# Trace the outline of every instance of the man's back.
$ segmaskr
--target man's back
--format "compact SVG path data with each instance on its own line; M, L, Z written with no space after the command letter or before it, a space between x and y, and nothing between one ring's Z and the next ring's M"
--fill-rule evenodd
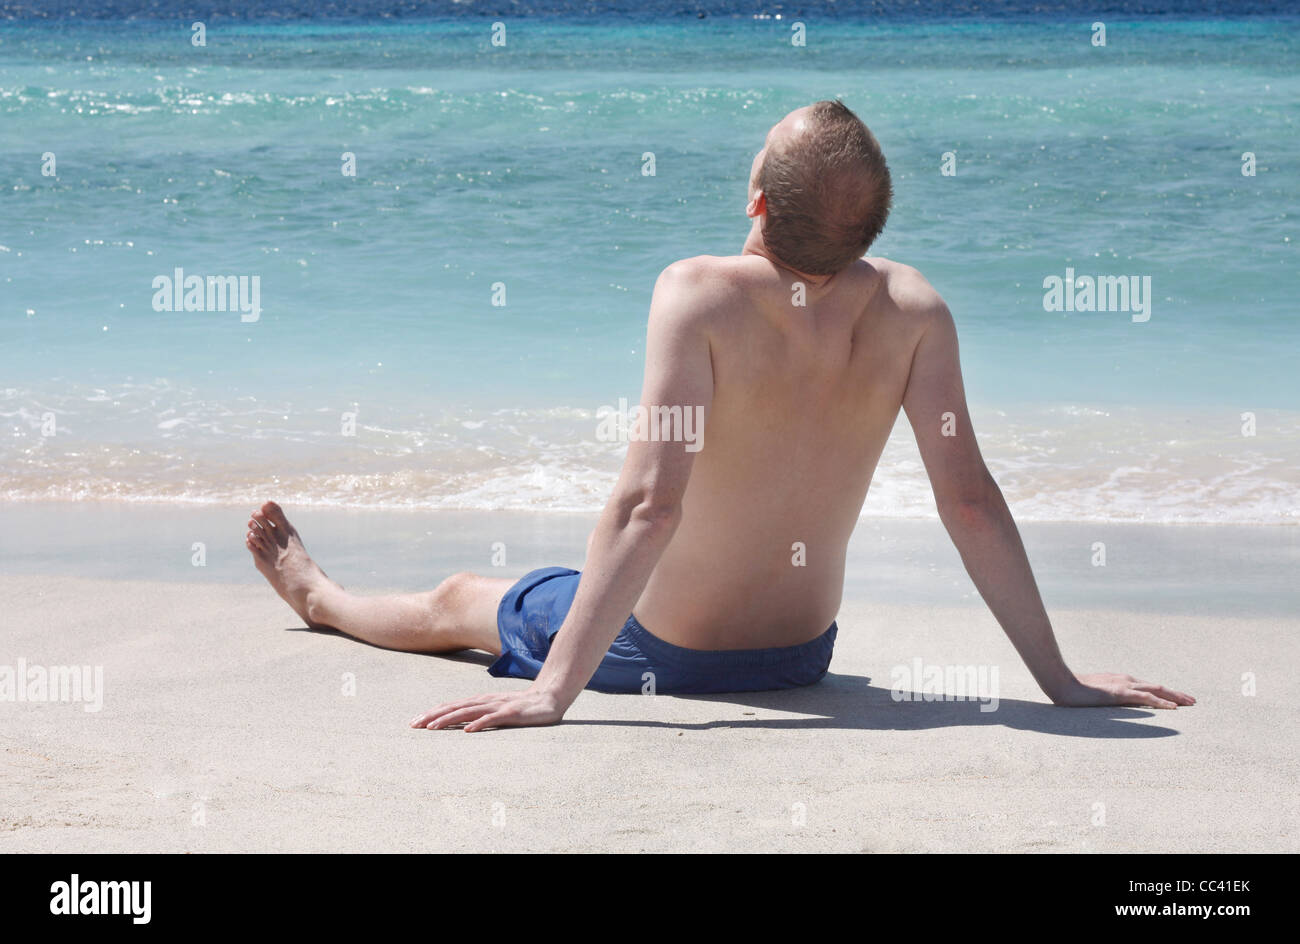
M841 597L846 549L879 458L903 402L913 355L925 324L925 282L915 270L880 259L863 260L816 286L758 255L699 257L676 264L668 303L701 310L712 363L713 395L704 438L683 499L681 521L633 611L657 637L693 649L734 649L794 645L817 637L835 618Z

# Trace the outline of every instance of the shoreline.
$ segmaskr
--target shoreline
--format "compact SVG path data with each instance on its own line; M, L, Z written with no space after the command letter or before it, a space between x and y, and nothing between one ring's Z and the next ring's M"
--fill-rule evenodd
M1300 529L1283 525L1163 524L1092 522L1022 522L1019 527L1048 609L1117 609L1137 612L1298 617L1300 592L1292 589L1294 573L1300 572ZM535 568L556 565L582 568L586 539L598 516L565 512L376 510L286 505L309 550L333 577L358 592L427 590L448 574L465 569L491 576L518 577ZM0 502L0 575L36 575L211 584L264 584L242 543L249 508L227 505L188 506L126 502ZM941 524L935 519L861 518L849 543L844 600L887 604L982 605ZM1103 544L1105 565L1093 565Z

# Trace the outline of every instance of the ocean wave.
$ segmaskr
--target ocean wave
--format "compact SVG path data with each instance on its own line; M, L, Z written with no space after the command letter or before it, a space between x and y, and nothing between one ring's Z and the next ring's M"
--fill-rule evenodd
M6 470L0 500L246 503L272 496L297 504L367 508L597 512L617 480L625 446L597 439L597 409L571 406L513 409L432 406L420 411L342 414L333 408L291 401L213 400L167 380L100 388L67 388L58 393L0 389L0 461ZM1257 435L1244 436L1236 413L1188 413L1070 404L975 409L973 415L985 458L1017 517L1023 520L1267 524L1300 524L1300 413L1260 413ZM909 428L900 420L882 456L862 514L867 517L936 518L929 482Z

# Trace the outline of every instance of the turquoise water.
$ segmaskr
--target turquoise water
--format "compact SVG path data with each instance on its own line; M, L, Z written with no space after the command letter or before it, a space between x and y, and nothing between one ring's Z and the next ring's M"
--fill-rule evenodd
M506 47L492 47L490 19L400 23L211 24L205 49L190 46L187 23L0 24L0 452L2 497L241 500L273 491L291 501L396 506L586 510L599 507L618 467L621 446L596 442L595 410L639 392L645 314L656 273L675 258L740 250L747 171L767 129L791 108L839 95L873 127L893 167L897 207L874 252L918 266L951 304L961 333L967 386L988 459L1017 511L1027 518L1295 522L1300 471L1300 330L1295 302L1300 20L1107 20L1107 46L1091 46L1090 17L959 22L809 20L807 47L791 47L787 20L509 21ZM1136 324L1126 312L1045 312L1043 278L1076 273L1151 277L1151 320ZM180 267L188 274L259 276L262 314L249 324L235 311L154 311L152 280ZM916 451L900 423L865 511L886 516L932 514ZM956 177L939 173L943 153L956 153ZM1241 175L1244 151L1256 154L1256 177ZM356 177L340 173L344 151L356 155ZM44 153L55 155L57 177L41 176ZM645 151L655 153L656 176L641 175ZM1255 414L1256 436L1242 436L1244 412ZM493 283L505 283L505 306L493 306ZM355 414L356 436L343 435L344 414Z

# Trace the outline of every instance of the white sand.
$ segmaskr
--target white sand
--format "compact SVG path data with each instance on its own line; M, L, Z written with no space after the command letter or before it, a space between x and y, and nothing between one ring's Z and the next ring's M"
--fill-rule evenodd
M479 733L411 731L408 719L441 700L527 683L492 680L483 669L488 657L441 658L395 653L300 629L290 611L265 586L23 575L0 577L0 665L98 665L104 668L104 708L89 714L79 704L0 702L0 851L424 851L469 850L767 851L1297 851L1297 660L1295 618L1056 611L1053 615L1067 656L1077 670L1121 670L1158 679L1197 695L1199 706L1172 712L1125 709L1066 710L1048 706L987 612L975 607L845 605L832 673L820 686L794 692L686 698L582 694L559 727ZM1002 702L992 714L971 703L894 702L889 670L916 658L932 663L999 666ZM1242 673L1256 673L1258 695L1242 695ZM342 694L346 674L355 676L356 695Z

